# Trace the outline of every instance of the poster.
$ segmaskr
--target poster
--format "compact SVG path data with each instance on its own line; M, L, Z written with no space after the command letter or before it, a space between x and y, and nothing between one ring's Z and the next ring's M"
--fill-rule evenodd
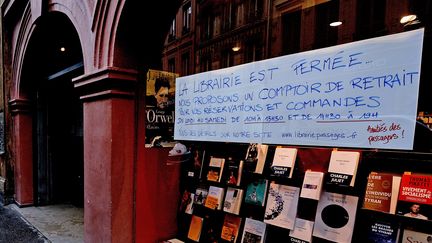
M412 150L416 122L421 60L424 29L411 31L380 37L279 57L182 77L176 79L175 134L176 140L302 145L367 148L400 149Z
M175 79L179 75L177 74L164 71L152 70L150 69L147 73L146 88L146 101L145 99L146 109L145 116L146 122L146 131L145 139L146 146L163 146L163 145L173 141L174 123Z

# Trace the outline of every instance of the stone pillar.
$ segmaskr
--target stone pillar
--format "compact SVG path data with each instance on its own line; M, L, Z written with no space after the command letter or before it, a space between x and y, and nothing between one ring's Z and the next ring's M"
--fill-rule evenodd
M32 118L30 110L30 101L26 99L14 99L9 101L10 110L13 117L13 138L14 154L15 152L14 170L15 200L19 206L33 205L34 201L33 172L33 146Z
M84 118L83 125L84 133L84 242L133 242L133 222L134 214L133 195L134 189L133 184L135 133L135 102L136 78L137 74L133 71L113 68L108 68L74 79L74 85L82 95Z

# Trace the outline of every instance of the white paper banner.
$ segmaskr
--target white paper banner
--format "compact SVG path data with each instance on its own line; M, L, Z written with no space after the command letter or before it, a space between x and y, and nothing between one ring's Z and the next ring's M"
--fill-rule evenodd
M279 144L333 146L367 148L412 149L415 129L423 38L424 29L391 35L305 52L193 75L176 79L175 117L175 140L184 140Z

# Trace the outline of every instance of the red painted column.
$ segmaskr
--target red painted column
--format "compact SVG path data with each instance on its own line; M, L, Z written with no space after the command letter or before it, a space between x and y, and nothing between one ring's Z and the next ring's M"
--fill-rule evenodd
M15 199L17 204L21 206L30 205L34 203L33 178L33 159L32 136L32 117L29 110L30 102L26 99L12 99L9 103L13 118L13 143L15 154L14 169Z
M135 137L135 96L134 89L136 82L136 73L125 70L115 69L105 69L98 72L77 78L74 82L77 89L84 94L81 98L83 102L84 122L84 233L84 242L133 242L134 192L133 182Z

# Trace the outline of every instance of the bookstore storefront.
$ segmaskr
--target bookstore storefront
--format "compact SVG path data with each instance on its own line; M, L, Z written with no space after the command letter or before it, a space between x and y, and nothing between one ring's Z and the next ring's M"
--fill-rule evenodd
M432 233L431 184L432 138L429 126L432 122L431 69L431 1L386 0L311 1L261 0L217 1L105 1L17 1L9 0L1 4L4 32L4 65L6 144L9 194L20 206L39 205L39 181L47 179L38 171L39 161L56 153L56 158L81 156L83 169L84 242L157 242L174 238L187 242L280 242L280 238L292 242L406 242L405 238L424 243ZM66 146L58 149L45 143L51 136L42 129L50 127L38 109L50 111L62 134L77 134L80 151ZM75 48L75 54L64 66L56 44L45 41L47 37L59 36L64 30ZM70 103L83 116L73 116L70 127L62 126L71 111L59 101L72 93L80 99ZM62 90L56 88L58 75L69 85ZM337 16L342 25L334 27L327 24ZM56 93L49 102L40 98L52 93ZM401 16L417 14L402 23ZM186 146L166 147L179 141Z
M185 145L186 149L168 157L167 164L173 165L175 160L180 161L180 205L178 211L178 232L170 242L283 242L324 242L432 242L432 132L429 125L430 95L430 53L430 22L411 16L407 23L402 17L405 12L392 10L385 3L381 6L388 16L401 16L397 23L401 26L385 33L366 31L359 22L351 31L354 37L343 44L341 33L350 31L338 29L337 42L314 48L303 47L289 55L276 55L226 68L218 66L217 57L213 59L213 69L182 76L176 79L175 103L174 140ZM312 13L321 9L319 5L300 11L301 23ZM276 53L278 38L274 39L267 53ZM340 15L347 7L345 3L336 0ZM351 24L348 16L344 14L340 24ZM275 9L283 8L281 1L275 1ZM379 3L370 1L368 7L379 7ZM419 12L430 12L430 6ZM304 36L304 26L298 30ZM393 27L385 26L388 31Z

